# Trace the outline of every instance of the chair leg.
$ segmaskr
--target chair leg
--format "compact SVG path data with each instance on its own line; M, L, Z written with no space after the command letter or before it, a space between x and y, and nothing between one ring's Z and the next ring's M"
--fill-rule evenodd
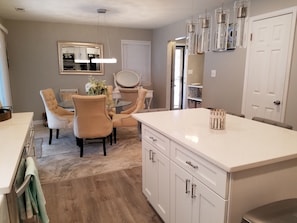
M109 136L110 145L112 145L112 132Z
M60 138L59 137L59 129L57 129L56 132L56 139Z
M49 145L51 145L52 137L52 129L49 129Z
M116 145L116 128L113 128L114 142Z
M80 150L80 157L83 157L83 139L81 138L76 137L77 145L79 146Z
M106 143L105 145L106 141L106 138L104 136L103 141L103 148L104 156L106 156Z

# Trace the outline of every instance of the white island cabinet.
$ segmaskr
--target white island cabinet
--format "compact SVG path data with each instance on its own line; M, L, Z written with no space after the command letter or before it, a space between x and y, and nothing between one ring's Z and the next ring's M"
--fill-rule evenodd
M297 196L297 132L230 115L226 116L226 130L213 130L209 128L209 109L192 109L133 114L135 118L142 123L143 178L143 193L165 222L176 223L238 223L247 211L261 205L278 200Z
M169 168L170 164L168 156L169 156L169 139L165 137L153 130L144 126L142 130L143 134L142 141L142 153L143 167L142 171L143 181L143 192L152 205L164 221L167 222L169 221Z

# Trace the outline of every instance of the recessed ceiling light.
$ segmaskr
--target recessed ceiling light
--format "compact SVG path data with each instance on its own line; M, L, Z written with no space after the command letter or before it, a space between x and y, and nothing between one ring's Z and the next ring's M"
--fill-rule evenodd
M20 7L16 7L15 10L19 12L25 12L25 9Z

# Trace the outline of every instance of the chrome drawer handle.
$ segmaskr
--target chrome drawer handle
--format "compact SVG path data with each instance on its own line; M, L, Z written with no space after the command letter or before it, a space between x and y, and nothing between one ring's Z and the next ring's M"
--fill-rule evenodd
M196 184L192 184L192 187L191 198L196 198Z
M197 169L198 169L198 166L191 163L191 161L186 161L186 164L190 165L192 168Z
M152 161L153 163L156 162L154 158L156 153L154 152L152 152Z
M154 158L154 157L156 153L151 150L149 150L149 160L153 161L151 162L156 162Z
M188 179L186 179L186 189L185 193L187 194L191 192L188 190L188 185L190 182L190 180Z
M150 139L154 142L158 140L151 136L148 138Z

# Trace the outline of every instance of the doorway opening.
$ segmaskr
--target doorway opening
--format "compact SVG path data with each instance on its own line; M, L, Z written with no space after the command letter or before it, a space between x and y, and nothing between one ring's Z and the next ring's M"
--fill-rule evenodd
M171 86L172 91L171 96L171 110L178 109L182 109L184 106L184 99L183 101L184 95L184 81L185 77L184 73L185 67L185 45L178 45L178 43L175 47L174 52L174 59L173 57L174 63L174 67L172 71Z

